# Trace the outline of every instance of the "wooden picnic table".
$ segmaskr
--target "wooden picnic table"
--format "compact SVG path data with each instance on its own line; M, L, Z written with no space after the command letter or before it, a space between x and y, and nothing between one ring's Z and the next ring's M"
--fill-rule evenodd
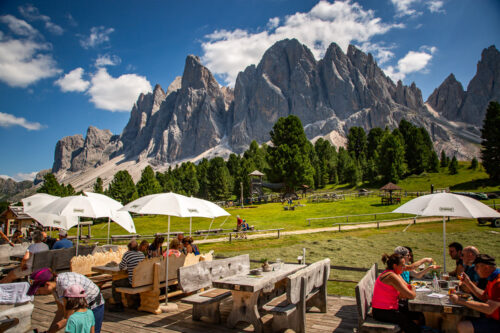
M11 255L10 257L10 260L18 262L21 262L24 257L24 254L19 254L15 255Z
M259 298L262 294L271 293L278 288L279 283L289 275L306 266L305 265L293 264L283 264L282 268L269 272L263 272L258 275L244 274L240 274L221 279L216 279L212 281L212 285L217 288L227 289L231 290L233 301L232 309L227 319L227 326L233 329L239 321L244 321L253 325L255 332L262 332L263 328L263 323L258 310L259 304ZM278 267L277 265L272 267Z
M443 332L457 332L456 329L458 323L464 316L475 317L479 317L479 312L464 306L451 303L447 294L448 289L442 289L438 293L446 296L442 298L431 297L427 296L436 292L430 291L425 291L421 292L417 291L417 295L415 299L409 301L409 310L421 312L424 314L427 326L441 330Z
M94 272L102 274L109 274L112 276L112 280L118 280L126 278L128 278L128 274L127 270L121 270L118 265L114 266L94 266L90 269Z

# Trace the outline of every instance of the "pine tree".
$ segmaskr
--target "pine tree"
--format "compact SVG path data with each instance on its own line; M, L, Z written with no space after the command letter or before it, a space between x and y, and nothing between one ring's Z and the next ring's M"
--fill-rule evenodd
M199 185L199 191L198 193L200 198L208 199L209 197L209 185L210 185L208 177L208 171L210 163L209 162L206 158L203 158L199 164L198 164L196 169L197 171L197 177Z
M198 194L199 188L199 183L197 178L196 167L192 162L186 162L181 165L181 169L183 170L182 175L182 186L186 196L194 196Z
M440 167L443 168L447 167L448 165L447 158L448 160L448 158L444 150L441 151Z
M455 156L454 155L450 163L449 168L449 173L453 175L458 173L458 162Z
M347 149L350 153L354 153L354 158L359 159L361 155L366 156L367 140L365 130L361 127L350 127L347 138L348 142L347 143Z
M49 173L44 176L44 182L41 187L36 191L39 193L46 193L52 195L58 196L62 196L64 195L64 191L62 187L58 182L56 178L52 173Z
M437 153L433 150L432 150L429 161L429 166L428 171L434 173L439 172L439 159Z
M222 157L214 157L210 162L208 171L209 189L209 197L213 200L225 200L229 198L231 193L232 185L232 180L229 174L229 172Z
M381 143L379 162L379 171L385 181L398 182L404 175L407 169L405 159L404 139L398 129L395 129L392 133L385 136Z
M141 178L136 185L139 197L162 192L162 189L160 184L156 178L155 174L151 166L148 166L142 171Z
M376 160L378 158L374 155L378 155L378 152L379 146L384 136L384 132L381 128L375 127L370 130L368 135L367 142L367 160L372 159L372 158Z
M475 170L478 168L478 161L475 156L474 158L473 156L473 159L471 161L470 169Z
M138 194L135 185L131 176L126 170L121 170L116 173L110 185L108 190L110 197L120 202L125 205L125 204L138 198Z
M500 103L493 101L489 103L481 132L482 143L481 154L482 163L490 178L495 181L500 181Z
M280 118L273 127L273 129L270 133L271 139L273 146L268 148L269 164L270 169L268 175L273 182L280 182L284 183L288 193L294 193L297 186L304 185L313 186L314 182L314 171L310 159L310 151L311 147L303 129L300 119L297 116L291 115L285 118Z
M93 186L93 192L96 193L100 193L100 194L104 193L103 186L103 182L101 178L99 177L98 177L95 182Z

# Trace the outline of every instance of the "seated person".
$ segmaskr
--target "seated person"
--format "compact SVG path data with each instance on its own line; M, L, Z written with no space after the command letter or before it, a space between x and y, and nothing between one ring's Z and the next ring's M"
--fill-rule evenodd
M495 258L485 254L479 254L474 262L476 271L480 277L488 280L485 291L478 288L470 279L467 274L462 274L462 280L461 284L467 286L474 296L475 296L481 301L467 300L459 297L455 294L450 295L450 301L456 304L462 305L485 314L485 316L480 318L473 318L459 322L457 326L458 332L500 332L500 269L496 268Z
M432 263L434 259L430 258L424 258L414 263L412 257L408 248L401 246L395 247L394 253L400 254L404 258L405 264L403 271L401 275L403 279L406 283L410 283L410 276L413 272L413 277L420 278L431 269L439 268L439 266L431 265L425 269L421 271L416 271L416 268L425 263Z
M463 262L462 257L462 251L463 247L460 243L456 242L452 242L454 243L449 244L448 249L449 247L449 254L452 259L456 261L456 267L454 271L449 272L449 276L451 276L458 277L464 270Z
M246 221L247 220L243 220L242 230L245 231L246 231L250 230L250 226L249 225Z
M162 246L164 242L164 237L160 236L156 236L154 240L151 244L148 249L148 258L159 257L157 256L162 256L163 253Z
M109 309L110 311L115 312L123 312L123 305L121 299L121 293L116 292L116 287L131 287L132 285L133 270L141 261L145 259L144 254L138 250L138 245L137 241L133 239L129 242L128 246L128 250L129 251L125 252L119 265L119 268L122 270L127 269L128 274L128 278L112 281L112 296L115 302L114 306ZM139 294L133 296L135 304L139 304Z
M178 238L173 238L169 245L168 256L174 255L178 258L181 254L183 247L181 243L179 242ZM165 258L167 253L167 252L166 251L163 255Z
M56 239L49 236L47 234L45 231L42 231L42 242L46 244L49 248L50 249L54 248L53 247L53 246L57 240Z
M148 252L149 244L147 240L143 240L140 244L138 250L144 254L146 258L147 256L148 258Z
M192 253L196 255L199 255L200 253L198 247L194 244L193 243L193 238L189 236L190 237L185 237L183 240L183 253L185 254Z
M59 231L59 240L55 242L52 248L53 250L58 249L69 248L73 247L73 242L67 239L67 231L62 229L60 230Z
M32 233L32 236L34 243L29 246L21 262L20 266L10 271L0 282L1 283L9 283L17 279L22 278L31 274L32 270L31 269L33 262L33 254L40 252L49 250L48 246L44 243L42 243L42 232L37 230Z
M472 282L477 285L480 289L485 290L487 283L487 279L481 278L479 276L475 269L474 261L479 254L479 250L473 246L467 246L462 250L462 254L464 267L464 273L468 275ZM470 292L469 290L465 289L465 291Z
M16 230L13 235L11 239L13 244L21 244L26 241L23 237L23 235L21 231L20 230Z
M373 318L379 321L394 323L398 324L405 333L420 333L420 327L415 321L421 317L421 313L411 312L406 308L400 307L399 299L414 299L416 296L415 287L407 284L401 277L405 264L405 259L399 254L395 253L390 256L386 254L383 254L382 261L386 266L386 270L380 274L375 283L372 301L372 310Z

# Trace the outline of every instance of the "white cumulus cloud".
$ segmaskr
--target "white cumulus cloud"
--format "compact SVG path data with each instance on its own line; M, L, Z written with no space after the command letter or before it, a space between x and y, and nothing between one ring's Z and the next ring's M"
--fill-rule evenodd
M0 127L4 127L19 126L23 127L28 130L39 130L46 127L37 122L32 122L28 121L24 118L20 117L17 117L11 114L0 112Z
M401 17L408 16L413 17L417 16L422 15L422 10L426 8L432 13L444 13L445 11L443 10L444 2L443 0L391 0L391 1L395 8L396 13L396 17Z
M106 55L99 55L95 62L95 65L96 67L113 66L117 65L121 63L121 59L118 56L114 55L104 54Z
M110 34L114 32L114 28L107 28L103 26L97 27L92 27L89 36L82 36L82 39L80 41L81 46L86 49L93 48L105 43L109 42L110 38Z
M26 173L21 173L21 172L14 175L12 178L17 181L26 181L24 180L32 181L34 180L38 172L34 171L36 172Z
M6 24L11 31L15 34L22 36L29 37L34 37L40 33L28 23L25 21L17 18L11 15L4 15L0 17L0 22Z
M88 93L91 97L91 102L93 102L96 107L106 110L113 111L130 111L134 103L137 99L140 93L145 93L153 91L151 85L145 77L134 74L124 74L116 78L112 77L107 71L106 68L99 68L97 72L93 75Z
M373 10L365 10L357 3L350 1L338 1L331 3L322 0L306 13L298 12L287 17L282 21L276 18L270 19L266 30L254 33L241 29L229 30L217 30L206 36L206 41L202 43L203 54L202 60L212 72L221 76L230 85L234 85L238 73L249 65L258 63L265 51L277 41L287 38L296 38L310 48L316 58L321 58L331 42L336 42L345 52L350 43L356 42L367 46L373 36L383 34L393 28L402 27L402 25L388 24L383 23L380 18L375 17ZM391 55L385 50L379 54L384 61Z
M60 71L51 54L42 53L51 49L51 45L47 43L37 42L29 39L19 40L2 38L0 41L0 80L13 87L25 87L39 80L57 75Z
M442 13L446 12L441 8L444 6L444 2L439 0L430 0L432 1L428 1L427 5L430 12L435 13Z
M402 58L398 62L396 67L390 66L384 69L384 72L395 81L399 80L403 80L408 74L416 72L426 72L428 65L437 49L436 47L422 46L419 51L410 51Z
M60 87L61 91L66 92L76 91L77 92L82 92L86 91L90 84L90 82L82 79L84 72L83 68L79 67L71 71L53 83Z
M19 11L27 20L32 21L41 21L45 22L45 28L52 33L58 35L63 35L64 29L58 25L52 22L50 17L41 14L37 8L30 4L19 7Z

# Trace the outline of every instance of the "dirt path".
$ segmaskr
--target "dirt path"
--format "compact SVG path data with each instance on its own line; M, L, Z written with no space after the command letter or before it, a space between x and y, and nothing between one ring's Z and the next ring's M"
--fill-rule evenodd
M288 235L307 234L323 232L332 232L339 231L339 226L334 227L314 228L310 229L306 229L290 231L281 231L279 235ZM373 228L377 228L377 223L376 222L372 223L356 224L354 223L340 226L342 231L360 229ZM388 222L384 222L380 223L380 226L407 225L413 223L413 218L409 218L411 219L406 219ZM276 231L271 233L253 234L247 234L247 239L265 238L274 237L278 236ZM228 241L229 237L224 237L222 238L217 238L202 240L196 240L196 244L201 244L221 242ZM430 217L428 218L421 218L417 220L417 223L424 223L440 221L443 219L440 217Z

